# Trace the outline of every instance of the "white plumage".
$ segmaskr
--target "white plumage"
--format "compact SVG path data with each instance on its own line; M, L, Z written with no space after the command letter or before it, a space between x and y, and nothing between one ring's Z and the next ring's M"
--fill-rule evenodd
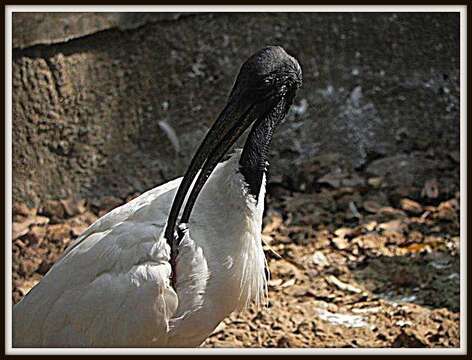
M228 160L219 164L205 185L195 205L195 209L184 238L180 245L177 266L176 294L170 285L169 248L162 235L166 219L181 177L153 189L124 205L115 209L95 222L68 248L63 256L21 302L13 308L13 346L18 347L142 347L198 346L230 312L241 309L253 299L261 303L266 287L264 270L265 260L260 239L264 191L263 185L258 201L247 194L247 187L238 169L239 150Z
M228 103L208 133L194 156L184 177L150 190L127 204L115 209L94 223L67 249L61 258L35 287L13 309L13 347L188 347L200 345L224 318L237 309L242 309L252 301L261 304L266 293L265 259L261 243L261 230L265 191L266 156L274 130L286 114L302 81L300 64L280 47L272 46L258 51L243 64L229 97ZM229 149L251 124L251 130L242 151L237 151L225 162L218 164Z

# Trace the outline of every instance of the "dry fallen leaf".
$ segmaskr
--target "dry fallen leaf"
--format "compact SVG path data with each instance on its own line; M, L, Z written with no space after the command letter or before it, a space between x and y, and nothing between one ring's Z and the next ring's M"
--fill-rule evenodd
M13 216L19 215L20 216L28 217L31 216L36 215L36 209L32 208L29 208L25 203L17 202L19 203L14 203L12 209Z
M65 239L70 237L71 231L71 227L67 224L53 224L48 227L47 232L47 237L53 241L59 242L63 242Z
M334 285L340 289L355 293L357 294L362 293L362 290L352 285L345 283L341 281L333 275L329 275L326 279L328 282Z
M372 200L368 200L363 202L363 208L367 211L371 213L375 213L379 212L382 207L378 202Z
M383 179L382 177L372 177L368 179L368 184L373 187L375 188L379 188L382 185Z
M349 243L347 241L344 237L336 237L332 239L332 241L335 245L337 249L342 250L343 250L349 247Z
M404 229L405 231L406 225L400 220L390 220L392 221L385 222L378 225L378 228L385 231L402 232Z
M15 240L20 237L28 233L29 229L29 227L32 223L31 219L30 217L29 221L17 222L13 222L12 227L12 240Z
M86 211L86 207L85 205L86 203L84 199L78 200L73 197L59 201L62 205L66 214L70 217L81 214Z
M281 288L285 288L290 287L294 285L296 280L295 278L291 278L291 279L281 284Z
M329 262L324 254L320 251L315 251L315 252L312 257L313 264L323 267L329 266Z
M20 237L27 234L29 231L30 226L34 224L37 225L43 225L48 223L49 222L49 218L42 216L31 216L29 217L24 219L23 221L19 222L13 222L12 225L12 240L15 240Z
M407 198L405 198L400 200L400 205L402 209L408 212L418 215L422 213L423 211L423 209L421 205L415 201L412 200Z

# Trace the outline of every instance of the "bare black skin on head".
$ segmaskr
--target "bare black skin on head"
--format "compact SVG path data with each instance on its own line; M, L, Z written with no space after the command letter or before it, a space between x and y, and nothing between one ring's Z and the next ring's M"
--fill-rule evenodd
M268 114L257 121L253 126L246 141L240 160L240 170L249 187L249 193L257 199L260 192L263 176L266 169L267 159L268 152L274 131L285 116L293 101L297 89L301 86L302 80L301 68L296 60L288 55L281 47L269 47L261 50L248 60L246 64L258 70L260 76L268 86L272 88L274 92L272 98L276 100L276 105L270 110Z
M242 66L229 97L227 104L204 139L191 162L181 183L174 199L165 230L165 236L171 248L171 263L173 270L173 278L175 282L175 263L176 251L182 234L174 233L178 216L185 198L197 173L201 169L200 173L188 197L180 222L187 223L198 195L213 170L225 154L250 125L253 125L247 139L239 162L240 170L248 185L250 194L256 198L259 194L266 164L268 150L274 130L285 116L294 99L296 91L302 85L302 72L297 60L287 54L284 49L278 46L270 46L260 50L251 56Z

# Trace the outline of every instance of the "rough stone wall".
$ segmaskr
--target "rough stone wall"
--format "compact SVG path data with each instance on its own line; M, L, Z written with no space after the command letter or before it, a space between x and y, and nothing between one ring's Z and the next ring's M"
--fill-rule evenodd
M272 175L292 174L321 154L338 152L353 166L364 166L369 159L424 149L431 146L457 150L459 141L459 15L452 13L413 14L407 13L360 13L148 14L17 14L13 18L13 198L35 204L44 199L64 197L74 193L83 196L113 195L124 196L135 191L143 191L182 174L197 146L223 106L240 65L251 53L268 44L280 44L300 60L304 74L304 84L289 117L278 130L272 148Z

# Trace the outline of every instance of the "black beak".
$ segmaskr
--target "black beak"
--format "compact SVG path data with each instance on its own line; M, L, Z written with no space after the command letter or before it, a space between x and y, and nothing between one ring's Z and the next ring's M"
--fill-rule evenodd
M277 101L269 101L266 99L256 102L250 102L245 99L254 99L250 95L246 94L242 91L238 91L238 87L236 83L232 92L229 101L217 120L211 128L204 139L193 158L189 167L186 172L175 196L169 216L165 233L165 237L168 242L172 243L174 238L174 232L176 225L178 216L182 207L186 196L199 170L201 171L188 197L184 212L181 218L181 223L187 223L194 204L200 191L216 166L225 154L250 125L260 118L264 117L275 105ZM172 249L176 244L170 244Z

